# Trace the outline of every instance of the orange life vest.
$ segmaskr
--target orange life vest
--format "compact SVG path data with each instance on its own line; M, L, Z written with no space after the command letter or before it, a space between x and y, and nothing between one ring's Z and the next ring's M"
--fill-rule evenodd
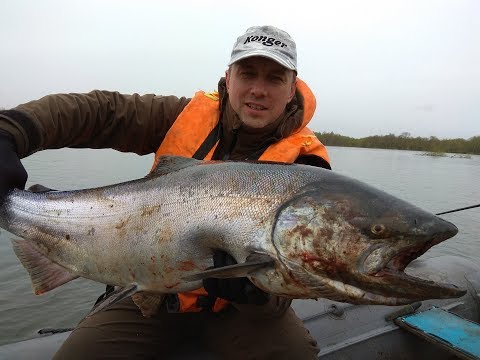
M163 155L175 155L189 157L193 157L220 121L220 106L218 92L208 93L199 90L177 118L167 133L155 155L155 159L152 169L157 165L159 157ZM313 116L316 105L315 97L303 80L297 79L296 87L304 99L304 113L300 130L281 140L269 146L258 159L262 161L275 161L293 163L299 157L303 155L311 155L319 157L330 164L328 153L325 147L311 130L305 127ZM199 297L205 297L209 295L203 287L194 291L178 294L178 312L198 312L205 309L198 304ZM230 303L226 300L217 298L211 306L211 311L219 311L223 309ZM203 158L210 161L218 143L218 139L216 143Z
M159 157L163 155L174 155L192 157L202 145L211 132L218 124L220 116L219 98L217 92L208 93L199 90L180 114L165 136L155 155L155 161L152 168L156 166ZM315 97L303 80L297 79L297 89L302 95L304 102L304 113L300 130L281 140L269 146L260 157L259 161L278 161L292 163L299 157L303 155L315 155L330 163L328 154L325 147L311 130L305 127L313 116L316 105ZM217 142L204 158L208 161L212 158Z

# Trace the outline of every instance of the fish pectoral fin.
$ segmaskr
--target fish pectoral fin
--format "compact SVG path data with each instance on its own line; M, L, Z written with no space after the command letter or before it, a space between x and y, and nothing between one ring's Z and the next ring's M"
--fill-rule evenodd
M132 295L132 299L137 306L138 306L141 311L143 316L147 318L151 317L151 316L156 314L164 299L164 295L160 294L151 293L142 291L140 291Z
M249 275L253 272L262 268L274 265L274 260L270 255L256 253L249 256L244 263L235 264L217 268L213 268L197 273L183 277L182 279L186 281L197 281L209 278L232 278L245 277Z
M44 255L35 245L28 241L24 240L14 239L12 243L14 251L17 256L30 275L34 292L36 295L40 295L64 284L79 277L78 275L73 274L66 268L53 262Z
M104 299L100 302L94 305L90 312L88 313L86 317L91 316L113 304L118 302L126 298L135 294L138 290L137 284L132 284L126 287L116 289L112 292Z

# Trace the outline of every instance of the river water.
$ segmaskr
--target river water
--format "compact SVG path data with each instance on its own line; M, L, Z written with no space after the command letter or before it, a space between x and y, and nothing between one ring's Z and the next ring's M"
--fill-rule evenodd
M426 210L435 213L480 203L480 155L469 158L422 156L420 152L373 149L330 147L329 151L334 170L367 183L412 203ZM82 279L75 280L41 296L35 296L32 292L29 277L13 252L10 241L12 235L0 229L0 345L34 337L39 329L50 327L73 327L86 313L103 290L103 285ZM59 190L79 189L111 184L141 177L148 172L153 160L153 155L140 157L133 154L124 154L109 150L83 150L64 149L44 151L24 159L23 163L29 174L28 186L38 183ZM480 242L478 238L480 227L480 207L441 216L457 225L459 229L458 235L428 251L424 257L452 254L462 256L480 264Z

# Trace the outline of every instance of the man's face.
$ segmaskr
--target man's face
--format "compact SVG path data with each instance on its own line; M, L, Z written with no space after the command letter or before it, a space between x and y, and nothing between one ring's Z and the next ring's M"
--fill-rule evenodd
M284 113L286 105L291 101L295 93L295 73L272 60L262 57L251 57L233 64L226 73L226 83L231 106L245 124L250 127L257 128L261 128L273 122L277 119Z

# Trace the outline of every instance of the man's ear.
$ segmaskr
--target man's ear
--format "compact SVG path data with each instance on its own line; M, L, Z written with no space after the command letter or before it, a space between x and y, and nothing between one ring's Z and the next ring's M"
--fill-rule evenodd
M291 92L290 95L288 99L289 103L292 100L295 95L296 89L296 84L297 80L296 75L293 82L292 80L291 90L290 88Z
M229 70L228 68L225 72L226 83L227 91L228 93L229 89L229 81L230 79Z

